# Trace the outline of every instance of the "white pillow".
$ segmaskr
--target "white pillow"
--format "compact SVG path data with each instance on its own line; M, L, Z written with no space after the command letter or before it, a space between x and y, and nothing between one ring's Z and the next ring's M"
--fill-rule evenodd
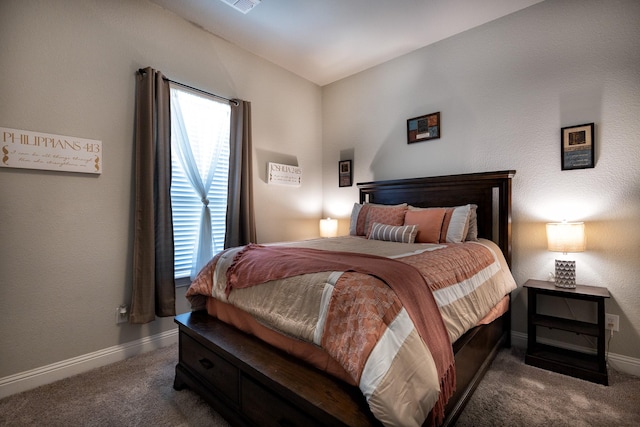
M454 210L447 230L446 243L459 243L464 241L468 232L470 211L471 206L468 205L456 207Z
M349 234L353 236L357 235L356 231L357 227L358 217L363 205L358 203L354 203L350 219L350 223Z
M477 238L478 233L477 218L477 205L472 204L470 205L469 224L468 231L466 236L465 241L478 241L478 236Z

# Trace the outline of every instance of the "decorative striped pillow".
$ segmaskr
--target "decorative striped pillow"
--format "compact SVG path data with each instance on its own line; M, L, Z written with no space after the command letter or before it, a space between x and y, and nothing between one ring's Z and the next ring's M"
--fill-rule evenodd
M407 243L414 243L418 230L418 225L395 226L383 224L376 222L372 224L368 239Z

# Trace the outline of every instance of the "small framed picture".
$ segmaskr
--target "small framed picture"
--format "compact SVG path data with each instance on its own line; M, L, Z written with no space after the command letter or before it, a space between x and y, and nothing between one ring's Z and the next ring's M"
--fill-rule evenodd
M440 138L441 136L440 112L433 113L413 118L407 120L407 136L409 144L422 141Z
M561 170L566 170L592 168L595 166L594 161L595 144L594 135L594 123L590 123L576 126L564 127L561 130Z
M339 187L347 187L352 186L352 160L343 160L339 162Z

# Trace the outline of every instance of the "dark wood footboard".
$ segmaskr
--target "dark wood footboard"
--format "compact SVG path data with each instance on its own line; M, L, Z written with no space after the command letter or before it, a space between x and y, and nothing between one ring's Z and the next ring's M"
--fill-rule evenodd
M178 315L175 320L179 327L179 360L173 387L178 390L189 387L199 394L233 425L250 426L382 426L371 413L363 396L357 387L350 386L290 356L285 353L210 316L205 311ZM490 324L474 328L458 340L454 346L457 371L457 391L447 405L444 425L453 425L501 346L507 342L508 332L502 317Z

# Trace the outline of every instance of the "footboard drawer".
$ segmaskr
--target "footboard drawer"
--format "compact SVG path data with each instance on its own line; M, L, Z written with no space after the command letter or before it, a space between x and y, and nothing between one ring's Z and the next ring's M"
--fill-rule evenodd
M181 334L180 361L189 369L195 372L198 378L207 382L215 388L219 390L222 396L225 396L235 403L239 403L239 372L237 368L213 352L209 350L185 334Z
M286 426L291 427L298 426L302 427L313 426L321 426L316 421L275 395L270 391L245 376L242 376L241 385L241 404L244 414L256 425L264 427L279 427Z

